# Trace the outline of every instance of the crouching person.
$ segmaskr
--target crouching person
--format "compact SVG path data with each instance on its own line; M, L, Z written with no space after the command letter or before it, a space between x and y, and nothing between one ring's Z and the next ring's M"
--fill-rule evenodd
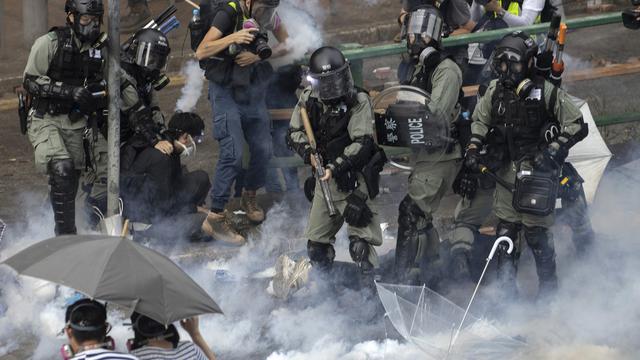
M97 301L85 298L79 300L67 307L65 315L65 327L63 331L67 335L69 343L64 345L61 350L62 355L64 360L78 360L93 359L116 360L137 360L138 358L132 355L119 353L114 351L114 342L112 338L107 336L111 328L107 320L107 314L106 307Z
M125 204L125 216L133 221L153 225L141 232L143 236L158 239L186 238L193 241L201 240L207 236L237 244L243 244L245 239L226 238L217 236L216 229L212 227L206 211L200 211L199 206L203 205L211 185L208 174L200 169L189 173L182 164L181 159L195 155L196 147L196 139L203 137L204 123L200 117L192 113L176 113L169 122L167 130L161 136L171 144L169 151L164 152L150 146L139 152L131 162L122 164L122 193Z
M348 62L340 51L331 47L324 47L315 51L310 57L310 74L313 86L303 91L292 116L288 140L290 147L302 157L306 164L311 164L317 173L315 190L306 235L308 239L308 255L312 264L321 269L328 269L332 266L335 255L333 245L336 235L344 223L348 223L349 249L352 258L364 274L370 274L377 265L377 255L374 247L382 244L382 236L378 216L370 208L370 199L377 194L379 174L386 158L373 141L373 112L368 95L355 89ZM374 174L366 180L363 173Z

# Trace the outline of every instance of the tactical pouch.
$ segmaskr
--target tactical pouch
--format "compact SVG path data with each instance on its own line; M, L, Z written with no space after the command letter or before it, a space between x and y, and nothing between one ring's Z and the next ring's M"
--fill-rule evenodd
M383 169L384 165L388 160L386 154L382 148L378 147L377 150L372 157L367 165L363 168L362 172L369 196L370 199L374 199L379 193L380 177L380 173Z
M546 216L550 214L554 211L558 190L558 177L556 173L536 170L519 168L516 176L515 189L512 202L512 205L517 212L539 216Z

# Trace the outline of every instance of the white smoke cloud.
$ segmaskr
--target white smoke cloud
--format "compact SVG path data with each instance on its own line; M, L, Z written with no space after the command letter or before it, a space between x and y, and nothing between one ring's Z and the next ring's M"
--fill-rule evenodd
M250 237L250 243L232 256L213 259L209 262L183 264L186 271L213 296L223 309L225 315L206 315L201 318L201 332L221 359L311 360L320 359L414 359L425 358L418 348L397 339L374 294L345 289L335 290L325 282L316 280L284 302L274 299L266 293L267 280L251 278L253 274L273 266L278 255L287 253L294 258L305 255L306 240L302 236L306 221L300 221L309 204L296 202L293 208L283 205L272 207L260 232ZM639 231L640 168L631 173L636 179L609 172L604 178L592 212L594 227L599 235L593 253L585 258L573 260L573 250L569 240L560 236L556 238L561 288L555 300L537 304L524 301L500 306L504 315L496 325L510 334L521 336L532 348L526 359L631 359L639 352L640 312L637 301L640 297L640 283L636 280L640 274L640 244L635 240ZM19 350L22 340L32 339L37 345L23 354L23 358L58 359L58 348L66 340L54 334L63 326L64 302L71 294L70 289L58 288L16 274L2 266L0 276L3 285L0 297L0 336L0 356ZM21 235L10 227L0 251L1 260L32 243L51 235L51 210L34 202L29 206L35 216ZM110 311L109 320L115 327L111 333L122 352L126 339L133 335L118 312ZM236 279L231 281L216 281L213 269L227 269ZM345 258L347 238L343 232L337 238L337 249ZM530 255L524 254L522 272L533 272Z
M285 56L272 59L271 63L276 67L289 64L304 57L307 52L312 51L322 46L323 42L322 33L322 22L324 21L325 11L320 5L319 1L286 0L281 2L278 8L278 12L284 25L287 28L289 37L284 46L288 52Z
M176 104L176 111L187 112L192 112L196 107L196 105L202 93L204 82L204 72L200 67L198 62L194 60L188 60L183 66L180 72L185 78L185 84L181 90L181 95Z

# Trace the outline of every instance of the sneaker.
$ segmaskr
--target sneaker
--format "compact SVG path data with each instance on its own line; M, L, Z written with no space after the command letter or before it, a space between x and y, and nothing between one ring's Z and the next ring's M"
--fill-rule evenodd
M122 33L131 33L136 31L142 28L150 20L151 16L150 10L146 4L144 5L129 8L129 13L122 17L120 23Z
M206 220L203 224L202 230L208 235L217 240L225 242L234 245L241 246L245 244L246 240L242 235L238 234L232 226L226 213L220 214L212 212L209 212L207 216Z
M264 221L265 217L264 212L258 205L256 199L256 195L255 191L244 191L241 198L241 209L245 212L247 216L252 222L259 223Z

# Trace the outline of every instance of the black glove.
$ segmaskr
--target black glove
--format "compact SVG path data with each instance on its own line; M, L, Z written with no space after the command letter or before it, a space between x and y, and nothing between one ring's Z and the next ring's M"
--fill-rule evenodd
M561 168L564 163L566 158L568 155L568 149L564 145L554 141L545 148L537 153L534 158L534 163L535 167L541 170L556 170Z
M540 53L536 56L536 68L540 71L550 71L552 64L553 58L553 54L554 53L545 51Z
M346 199L347 204L343 213L343 217L348 224L355 227L364 227L370 224L373 217L373 213L367 205L366 203L367 195L357 190L353 191Z
M471 171L476 172L480 171L479 170L480 162L480 158L479 149L476 147L472 147L467 149L466 154L465 152L464 166Z
M87 112L91 107L93 100L92 94L84 87L73 87L71 94L73 100L79 107L83 112Z
M479 183L478 175L474 174L468 169L463 167L458 173L452 185L453 191L462 197L470 200L474 198L478 187Z

